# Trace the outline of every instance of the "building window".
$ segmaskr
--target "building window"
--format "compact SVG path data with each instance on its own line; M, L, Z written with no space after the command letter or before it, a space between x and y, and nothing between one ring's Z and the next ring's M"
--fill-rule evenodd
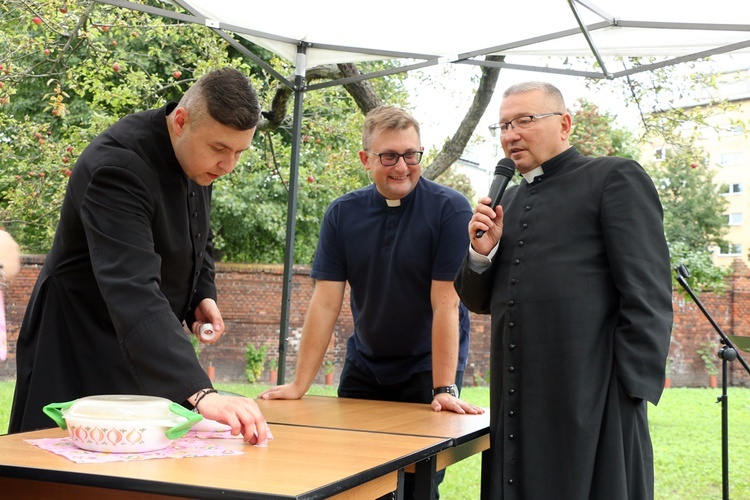
M658 161L662 161L666 159L667 155L667 151L666 147L661 146L663 147L656 148L654 151L654 159Z
M740 183L731 183L723 186L723 189L722 194L738 194L742 193L742 184Z
M741 244L728 243L721 246L719 250L719 254L723 256L728 256L741 255L742 251L742 247Z
M739 165L743 164L744 160L744 156L743 152L734 152L728 153L720 154L718 160L719 165L723 167L728 166Z
M719 127L720 133L719 135L725 137L730 136L734 136L743 135L745 132L744 127L740 124L735 124L729 123Z
M737 226L742 225L742 213L729 213L731 214L726 214L727 220L727 225L732 226Z

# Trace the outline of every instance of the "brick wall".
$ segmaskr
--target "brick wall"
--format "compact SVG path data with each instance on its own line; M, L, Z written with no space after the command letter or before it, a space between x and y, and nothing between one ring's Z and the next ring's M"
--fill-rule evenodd
M671 375L673 386L705 386L707 377L703 362L696 352L705 343L710 344L717 352L721 346L718 333L694 300L685 292L673 294L673 308L675 319L671 340L670 355L672 362ZM735 259L732 265L732 274L728 277L725 291L721 294L695 291L698 299L724 334L729 335L750 336L750 270L741 259ZM750 377L738 361L729 363L728 379L731 385L750 386ZM745 361L750 363L750 353L741 352ZM721 378L721 362L717 356L716 363Z
M268 346L268 357L278 357L279 325L283 279L283 267L275 265L230 264L218 263L217 268L217 284L219 288L219 303L227 328L227 333L218 344L201 348L199 356L204 366L214 365L218 381L244 381L244 353L248 343ZM673 299L675 320L670 351L672 360L671 375L673 386L706 386L708 378L697 350L703 342L711 342L719 349L718 335L690 296L675 293ZM750 336L750 271L739 258L727 283L727 291L720 295L706 292L699 294L699 298L725 334ZM6 379L15 377L15 346L19 329L30 293L43 261L44 256L24 256L22 272L14 279L6 295L6 308L9 342L9 357L5 363L0 363L0 378ZM289 338L286 363L286 380L292 379L301 328L313 288L308 266L295 266L293 274L289 324ZM486 375L489 367L490 317L471 314L472 335L468 368L463 382L468 385ZM326 358L335 362L336 380L342 368L347 338L353 328L347 288L343 311L337 323ZM750 378L736 361L730 364L730 382L734 385L750 386ZM323 383L324 376L322 368L315 382ZM746 360L750 360L750 353L743 353Z

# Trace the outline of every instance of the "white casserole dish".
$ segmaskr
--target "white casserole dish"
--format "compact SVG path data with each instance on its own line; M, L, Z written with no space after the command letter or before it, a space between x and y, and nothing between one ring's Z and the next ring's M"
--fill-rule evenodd
M70 437L75 445L82 449L90 451L120 453L133 453L153 451L166 448L176 439L184 435L191 427L202 419L201 415L188 410L180 405L161 397L134 395L99 395L86 397L66 403L53 403L44 407L43 411L63 429L67 429Z

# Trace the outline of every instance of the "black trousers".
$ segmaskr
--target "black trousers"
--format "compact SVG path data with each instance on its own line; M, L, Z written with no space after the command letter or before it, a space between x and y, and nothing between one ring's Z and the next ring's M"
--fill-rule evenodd
M385 385L378 383L373 375L366 372L347 359L341 373L338 391L338 397L401 402L408 402L428 404L432 402L432 391L433 387L432 372L422 372L414 374L403 382ZM407 472L405 476L404 491L404 500L414 500L415 479L413 474ZM444 480L445 470L436 472L435 483L436 499L439 498L438 486ZM462 385L463 371L458 371L456 375L455 383L460 389ZM391 498L385 495L384 499Z

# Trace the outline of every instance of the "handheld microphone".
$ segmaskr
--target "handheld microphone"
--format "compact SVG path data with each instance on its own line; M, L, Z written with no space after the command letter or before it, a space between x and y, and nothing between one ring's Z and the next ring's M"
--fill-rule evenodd
M513 160L509 158L502 158L496 166L492 183L490 187L488 195L491 199L491 203L490 205L493 210L497 207L508 184L515 172L515 164ZM486 231L481 230L477 230L476 237L481 238Z

